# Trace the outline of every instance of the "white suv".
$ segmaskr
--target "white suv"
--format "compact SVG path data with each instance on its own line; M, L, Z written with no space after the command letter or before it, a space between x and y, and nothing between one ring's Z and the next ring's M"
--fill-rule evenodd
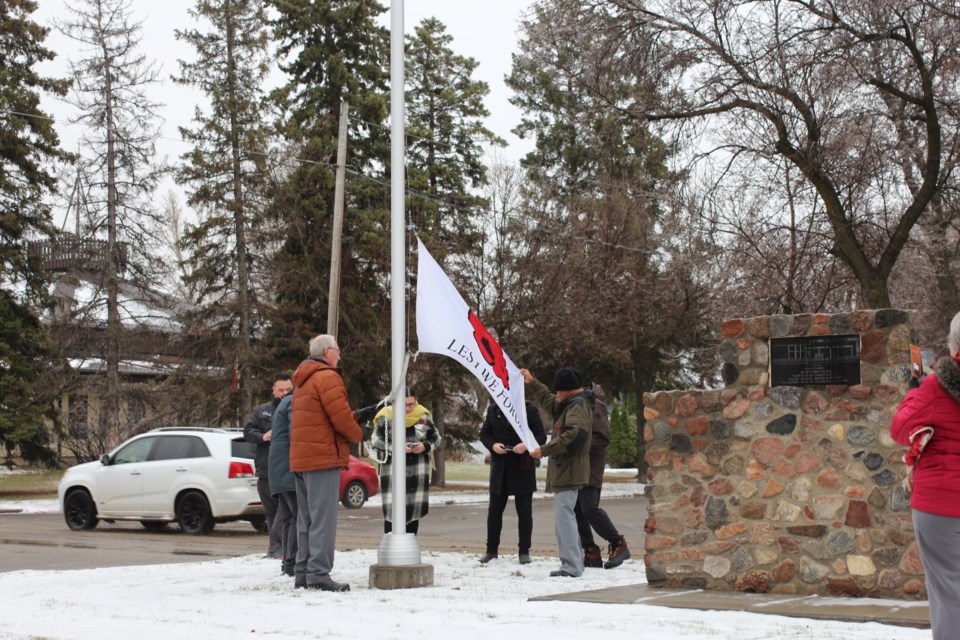
M58 496L67 526L74 531L93 529L99 521L138 520L149 530L160 530L176 520L183 532L190 534L208 534L217 522L248 520L259 531L266 531L264 512L257 490L253 459L255 445L246 442L241 432L199 427L160 428L134 437L97 461L73 466L66 471L58 487Z

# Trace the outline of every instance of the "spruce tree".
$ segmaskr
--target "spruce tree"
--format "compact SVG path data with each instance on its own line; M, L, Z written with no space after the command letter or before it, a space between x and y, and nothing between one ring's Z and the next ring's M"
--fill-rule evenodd
M343 230L338 341L344 350L343 369L354 402L367 404L385 395L389 381L389 286L386 278L389 271L388 176L389 133L384 126L388 112L388 32L375 21L384 10L380 3L367 0L273 0L276 16L272 24L283 71L289 75L289 82L272 95L283 112L280 128L290 147L284 177L273 193L267 213L285 230L282 245L275 257L272 289L275 295L263 357L281 367L295 367L306 355L307 341L313 336L326 331L337 137L341 99L349 103L350 119L347 153L348 176Z
M452 49L453 39L439 20L431 17L421 22L407 40L406 53L407 176L409 224L418 232L438 262L454 268L479 254L481 234L478 223L486 203L481 193L488 181L483 157L484 145L504 144L482 123L489 113L483 101L489 92L489 85L472 77L479 63L474 59L455 54ZM459 425L447 419L447 409L455 393L465 388L471 375L447 358L428 358L418 365L416 373L422 382L417 384L420 399L431 407L437 426L445 440L467 441L475 439L475 420L468 420ZM432 483L443 486L445 482L444 452L442 448L435 455L436 467Z
M209 103L196 109L192 127L180 127L181 136L194 147L182 156L175 175L188 191L188 203L200 217L198 223L188 228L182 246L188 255L190 287L197 292L201 312L192 321L202 327L201 351L217 352L221 370L236 371L239 389L235 421L244 419L252 408L252 373L256 365L253 348L254 333L260 326L259 301L255 282L262 237L263 204L268 177L267 152L269 131L263 85L269 70L269 35L264 4L258 0L199 0L190 13L195 20L205 22L205 28L176 31L176 36L193 47L197 55L193 61L181 61L177 83L199 87ZM223 389L227 389L229 381L224 379Z
M48 284L39 263L28 258L27 241L53 238L49 208L44 199L56 190L56 179L50 172L52 163L64 159L52 121L39 107L41 92L64 95L68 83L39 75L35 67L55 56L43 43L49 31L30 19L37 6L32 0L8 0L0 4L0 104L0 289L0 438L8 458L17 454L28 462L55 463L56 455L48 446L52 438L48 425L57 423L58 415L54 409L49 369L52 358L47 332L38 316L48 304Z
M639 87L658 90L647 69L610 56L632 54L637 61L650 46L641 32L633 33L633 47L616 50L598 45L600 34L617 32L617 22L601 5L585 5L575 0L553 0L539 4L523 24L520 48L507 83L515 92L512 102L524 111L517 134L534 139L536 147L523 161L530 177L525 209L528 252L516 260L516 269L525 274L525 289L544 292L541 300L530 300L528 355L532 365L549 370L576 362L588 379L596 379L615 394L626 390L637 397L656 388L665 373L679 366L680 358L665 357L698 343L708 290L695 276L696 264L687 253L692 245L677 240L688 226L672 194L679 189L684 176L669 169L674 150L645 124L619 108ZM632 74L605 73L615 61ZM642 467L642 438L637 437L638 465ZM643 427L642 407L637 407L637 424Z

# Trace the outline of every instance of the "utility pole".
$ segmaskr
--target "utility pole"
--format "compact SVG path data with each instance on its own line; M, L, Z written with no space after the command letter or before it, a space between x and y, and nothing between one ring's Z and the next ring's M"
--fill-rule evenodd
M336 337L338 330L341 264L341 242L344 211L345 187L346 153L348 125L348 114L349 108L347 102L341 100L338 141L333 230L332 237L330 274L328 302L327 333Z

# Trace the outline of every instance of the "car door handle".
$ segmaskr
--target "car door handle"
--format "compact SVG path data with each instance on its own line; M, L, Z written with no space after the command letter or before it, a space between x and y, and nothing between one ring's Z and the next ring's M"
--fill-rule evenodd
M176 472L180 473L181 472L185 472L188 470L185 468L181 467L176 469Z
M131 471L130 474L132 476L137 476L141 475L141 472L137 471Z

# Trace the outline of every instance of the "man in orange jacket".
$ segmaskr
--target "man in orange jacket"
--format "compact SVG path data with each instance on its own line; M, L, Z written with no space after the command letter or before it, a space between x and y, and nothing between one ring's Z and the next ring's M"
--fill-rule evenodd
M310 358L301 363L292 376L295 387L291 404L290 470L295 473L298 510L298 549L295 567L295 587L335 591L349 591L349 584L334 582L330 575L334 561L340 469L347 467L349 460L349 444L362 440L362 431L350 406L339 368L340 352L335 336L322 334L313 338L309 344Z

